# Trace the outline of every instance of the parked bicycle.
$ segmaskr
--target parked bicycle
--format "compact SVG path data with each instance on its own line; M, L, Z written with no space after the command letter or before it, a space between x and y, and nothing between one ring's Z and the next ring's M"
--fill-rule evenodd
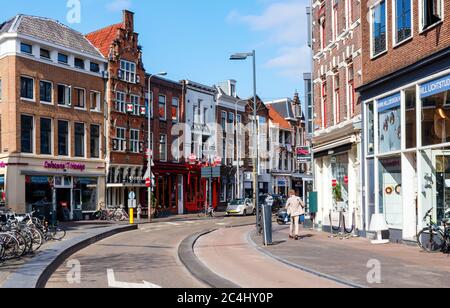
M427 222L427 226L417 235L417 242L420 247L425 251L429 253L443 252L444 253L450 253L450 219L446 218L442 220L442 225L440 226L435 222L433 221L433 207L426 214L423 220L425 222ZM448 210L446 214L449 214Z
M109 209L101 209L96 212L92 215L95 220L110 221L125 221L129 220L129 216L123 208L111 208Z

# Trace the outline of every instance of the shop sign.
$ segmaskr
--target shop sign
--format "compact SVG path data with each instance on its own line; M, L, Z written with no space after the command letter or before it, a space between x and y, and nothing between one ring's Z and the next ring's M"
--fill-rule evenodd
M298 148L297 149L297 160L302 163L306 163L311 162L312 158L311 151L310 147L300 147Z
M377 105L378 109L378 112L381 112L400 107L401 101L401 94L399 93L393 95L379 100Z
M442 92L449 91L450 89L450 75L443 77L424 84L420 86L420 90L421 98L424 98L429 97Z
M61 163L56 163L52 161L45 161L44 164L44 168L51 169L59 169L64 170L68 169L73 170L85 171L86 167L86 165L84 164L71 162Z
M8 167L6 166L9 165L4 162L0 162L0 168L3 168L1 169Z

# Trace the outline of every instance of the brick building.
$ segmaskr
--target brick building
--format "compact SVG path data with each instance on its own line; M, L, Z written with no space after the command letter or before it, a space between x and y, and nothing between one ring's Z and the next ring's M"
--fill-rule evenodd
M96 210L99 203L105 203L105 156L104 125L105 119L104 96L105 81L102 76L106 65L106 60L83 35L52 19L22 15L18 15L12 19L0 25L0 110L1 122L0 187L3 204L20 213L30 210L34 207L47 215L54 213L60 219L81 219L83 214L87 214Z
M363 32L368 34L363 37L362 46L364 84L357 89L360 94L364 108L364 144L362 156L363 160L365 199L365 225L367 230L372 214L383 214L387 222L392 240L410 240L415 238L417 228L422 228L422 218L432 207L434 219L439 222L448 215L449 197L449 173L450 101L450 3L444 0L412 1L361 1L362 15L368 17L362 21L361 27Z
M361 74L362 64L362 52L361 45L362 35L361 22L365 18L361 16L361 3L357 1L345 0L321 0L313 2L311 9L312 27L313 73L312 71L314 115L312 144L314 155L314 163L315 185L318 195L319 212L317 216L317 222L326 226L330 225L329 212L333 212L337 219L339 212L344 210L348 213L357 212L357 225L362 225L360 176L359 165L359 156L361 144L361 107L360 100L355 90L363 81Z
M122 22L96 31L86 35L87 39L108 59L108 81L107 85L108 119L106 128L107 140L107 154L106 161L108 173L107 178L107 205L114 207L123 206L128 208L128 194L132 191L136 193L137 204L147 205L147 198L144 175L146 170L144 166L146 144L147 140L145 130L147 123L145 103L145 72L142 60L142 52L139 42L139 37L134 28L134 13L124 10Z

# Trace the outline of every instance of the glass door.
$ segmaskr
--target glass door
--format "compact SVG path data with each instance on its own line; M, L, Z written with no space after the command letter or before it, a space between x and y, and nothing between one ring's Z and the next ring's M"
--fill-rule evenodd
M402 190L402 176L401 161L400 157L388 158L380 159L379 178L379 182L380 212L384 213L388 224L390 227L402 229L403 227L403 213Z
M433 152L433 165L435 169L435 181L433 187L435 199L435 205L436 217L439 224L444 218L449 217L450 197L450 150L441 150Z

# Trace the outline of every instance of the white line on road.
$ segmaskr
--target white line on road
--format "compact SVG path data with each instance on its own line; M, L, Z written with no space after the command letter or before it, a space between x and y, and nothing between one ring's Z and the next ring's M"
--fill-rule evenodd
M113 269L108 269L107 271L108 283L109 287L114 288L131 289L129 288L142 289L148 288L146 289L155 288L160 288L162 287L145 281L144 280L142 284L133 283L129 283L116 281L115 275Z
M164 224L175 226L179 226L180 224L179 223L167 222Z

